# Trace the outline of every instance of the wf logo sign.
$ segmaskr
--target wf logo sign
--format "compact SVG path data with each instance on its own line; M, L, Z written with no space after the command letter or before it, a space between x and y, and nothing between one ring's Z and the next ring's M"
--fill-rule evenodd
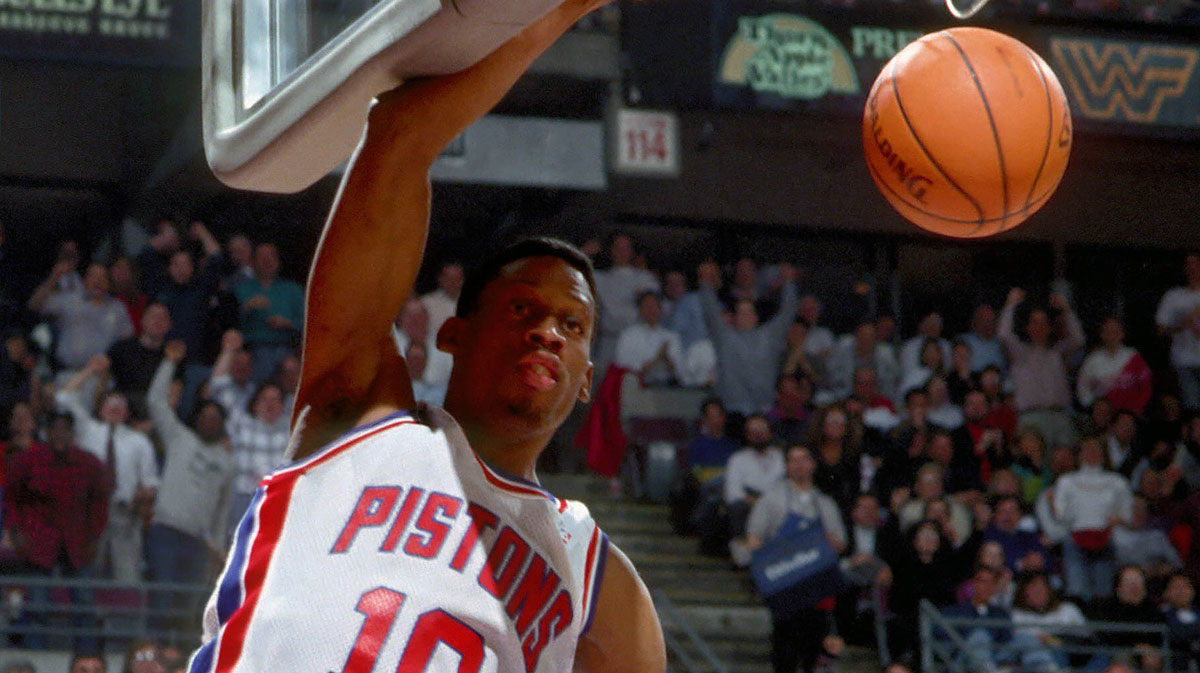
M1184 46L1055 37L1049 41L1057 72L1063 75L1078 109L1087 118L1105 121L1192 126L1200 125L1200 82L1193 81L1200 50Z

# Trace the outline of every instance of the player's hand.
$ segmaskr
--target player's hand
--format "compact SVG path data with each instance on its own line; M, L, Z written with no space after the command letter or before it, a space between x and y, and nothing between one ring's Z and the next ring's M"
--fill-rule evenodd
M108 357L103 354L99 354L92 357L88 362L86 366L86 369L93 374L100 375L108 371L111 363Z
M1016 306L1022 303L1026 297L1024 289L1019 288L1012 288L1008 294L1006 301L1006 306Z
M229 329L222 335L221 346L221 352L233 352L241 349L244 343L242 334L237 329Z
M248 310L263 310L268 309L271 305L269 298L265 295L257 295L247 300L243 305L244 308Z
M186 343L180 340L174 340L165 344L164 349L164 356L173 363L178 364L181 362L186 354Z

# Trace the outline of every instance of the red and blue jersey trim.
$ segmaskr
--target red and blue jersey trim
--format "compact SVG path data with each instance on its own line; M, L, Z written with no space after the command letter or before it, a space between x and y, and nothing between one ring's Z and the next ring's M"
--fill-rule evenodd
M584 578L584 590L582 604L586 612L580 635L586 634L591 627L594 618L608 554L609 541L607 536L597 525L593 530L592 538L589 543Z
M386 430L415 421L403 411L371 424L355 429L311 456L273 473L264 479L238 528L231 559L218 585L216 608L219 624L217 635L198 650L189 668L189 673L229 673L237 664L274 551L282 533L292 492L299 476L308 470L336 457L357 444Z
M568 506L567 501L556 497L537 484L513 475L508 474L490 466L472 450L472 454L479 465L486 480L500 490L521 495L546 498L555 503L558 513L565 512Z

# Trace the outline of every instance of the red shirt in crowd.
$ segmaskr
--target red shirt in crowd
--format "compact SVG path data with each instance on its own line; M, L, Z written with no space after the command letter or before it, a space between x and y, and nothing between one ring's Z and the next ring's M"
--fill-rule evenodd
M61 456L44 444L36 443L12 458L7 465L4 494L6 520L5 527L13 531L20 559L40 567L52 569L64 549L73 568L78 569L90 564L95 551L95 546L107 524L110 487L104 466L98 458L73 445Z

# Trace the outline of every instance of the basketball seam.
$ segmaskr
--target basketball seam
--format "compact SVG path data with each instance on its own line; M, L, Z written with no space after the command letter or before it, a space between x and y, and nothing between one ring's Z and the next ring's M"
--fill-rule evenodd
M986 94L970 59L954 37L947 32L942 34L953 46L960 55L970 74L976 89L979 94L991 128L1000 168L1003 205L1002 209L1005 214L1001 219L1002 223L1008 214L1008 192L1007 175L1003 152L995 122ZM1003 230L1003 223L1000 229Z
M1039 74L1046 95L1047 109L1047 132L1044 151L1039 165L1029 189L1025 203L1028 205L1045 166L1048 155L1053 134L1054 119L1053 108L1053 102L1045 74L1037 60L1036 55L1027 48L1026 50L1027 56Z
M895 75L895 70L893 66L890 79L896 105L909 132L927 158L949 184L966 198L975 208L979 215L979 224L981 228L985 219L982 205L955 182L942 167L927 148L911 123L908 117L898 89L897 79Z
M879 185L897 198L901 204L914 210L925 216L945 222L956 224L977 224L978 220L966 220L947 217L910 204L897 192L884 182L871 162L867 162L868 168ZM1004 220L1010 217L1027 213L1032 213L1041 207L1043 201L1047 200L1056 190L1058 183L1057 180L1054 185L1036 198L1028 205L999 218L988 218L984 220L985 224Z

